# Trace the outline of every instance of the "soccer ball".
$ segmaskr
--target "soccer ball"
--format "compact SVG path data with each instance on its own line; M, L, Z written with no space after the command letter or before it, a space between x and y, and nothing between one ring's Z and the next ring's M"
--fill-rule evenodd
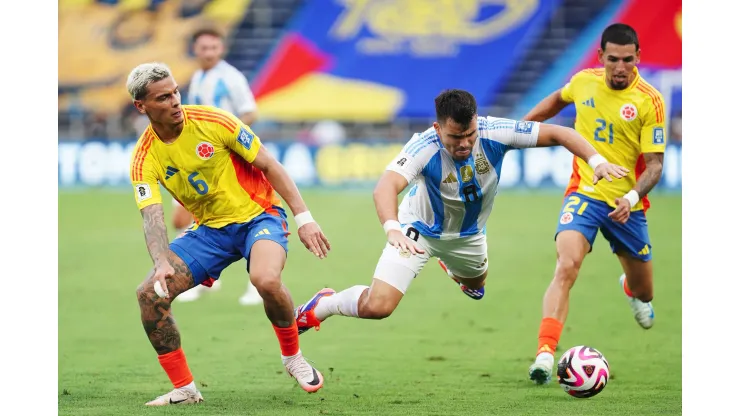
M594 348L587 346L575 346L564 353L561 357L558 363L557 372L558 382L565 391L572 396L578 398L586 398L594 396L601 392L607 384L609 377L609 365L603 354Z

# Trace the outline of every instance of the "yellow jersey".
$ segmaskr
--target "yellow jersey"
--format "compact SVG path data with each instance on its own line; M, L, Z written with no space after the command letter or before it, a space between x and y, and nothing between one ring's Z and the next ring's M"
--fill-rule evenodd
M139 209L162 202L158 184L162 186L193 215L199 224L214 228L220 228L229 224L247 222L274 206L282 206L280 201L271 185L262 172L250 164L256 157L261 146L260 140L251 129L230 113L211 106L183 105L184 125L181 134L174 142L167 144L160 140L150 124L138 141L131 159L131 181L134 188L136 202Z
M613 90L606 84L604 68L582 70L573 76L561 91L561 96L564 101L576 104L576 115L575 130L590 142L608 161L629 168L630 172L626 177L610 182L602 180L596 185L592 185L593 170L586 162L577 157L573 158L573 171L565 195L578 192L595 199L603 201L615 208L615 200L630 191L645 168L643 153L664 153L667 140L665 125L665 106L662 94L640 77L636 67L634 81L625 90ZM632 210L647 210L651 204L645 196Z

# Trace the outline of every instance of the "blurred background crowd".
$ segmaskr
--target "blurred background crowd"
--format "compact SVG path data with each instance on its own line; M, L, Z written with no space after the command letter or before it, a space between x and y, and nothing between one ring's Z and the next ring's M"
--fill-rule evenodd
M161 61L169 65L182 89L184 103L188 103L191 78L203 66L194 54L193 35L201 29L215 29L223 36L224 60L246 77L256 108L253 128L302 184L323 184L358 180L373 181L398 147L416 132L425 130L434 119L434 97L444 88L464 88L477 96L480 114L518 118L542 98L565 83L577 70L598 65L596 54L600 33L611 22L620 21L632 25L639 34L642 52L640 74L662 92L667 106L670 151L678 155L678 166L667 168L668 188L680 187L681 99L681 0L656 0L638 9L638 0L116 0L59 0L59 114L60 186L124 184L130 148L149 121L133 109L124 85L128 72L140 62ZM512 156L510 185L560 185L562 154L539 152L531 160L548 166L543 174L523 156ZM572 105L550 122L573 126L575 113ZM527 181L534 174L540 182Z

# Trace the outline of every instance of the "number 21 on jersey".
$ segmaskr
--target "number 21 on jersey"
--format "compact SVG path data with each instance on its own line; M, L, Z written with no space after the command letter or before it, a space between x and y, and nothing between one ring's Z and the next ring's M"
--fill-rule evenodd
M608 123L603 119L596 119L597 125L594 134L594 140L597 142L607 142L607 138L601 137L601 134L603 131L608 129L608 143L613 145L614 137L614 126L612 123Z

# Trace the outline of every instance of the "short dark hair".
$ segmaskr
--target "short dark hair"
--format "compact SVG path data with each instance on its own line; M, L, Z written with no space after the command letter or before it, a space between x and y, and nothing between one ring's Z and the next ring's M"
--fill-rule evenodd
M477 104L475 99L472 94L464 90L456 89L449 89L441 92L435 99L436 115L438 123L443 124L450 118L455 122L466 127L477 113Z
M221 32L213 28L203 28L198 30L192 35L191 42L194 43L202 36L211 36L219 38L223 41L224 37Z
M616 23L609 26L603 31L601 41L601 49L605 50L607 42L619 45L625 45L634 44L636 49L639 50L639 43L636 31L629 25L621 23Z

